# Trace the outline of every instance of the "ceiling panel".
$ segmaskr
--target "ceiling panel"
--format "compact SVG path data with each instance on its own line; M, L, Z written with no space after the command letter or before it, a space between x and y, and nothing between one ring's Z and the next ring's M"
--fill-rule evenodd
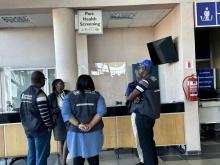
M31 14L32 21L34 25L35 26L39 27L52 26L53 23L52 18L52 14L33 14L32 16Z
M142 10L112 11L103 11L103 22L104 28L110 28L129 27L152 26L156 24L162 19L169 13L171 9L164 9ZM31 13L33 14L17 15L0 15L0 28L11 27L45 27L52 26L53 24L52 19L52 15L51 13L39 14ZM15 18L24 17L30 20L29 22L16 21L14 18L15 21L11 21L6 22L2 17L7 17L7 16L13 20L14 17Z

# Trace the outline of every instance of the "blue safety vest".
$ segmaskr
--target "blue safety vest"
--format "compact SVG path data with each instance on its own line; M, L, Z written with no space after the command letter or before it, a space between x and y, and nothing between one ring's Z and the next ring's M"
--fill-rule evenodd
M71 107L71 111L74 117L81 123L88 124L93 118L97 113L97 103L100 96L100 95L98 92L94 91L90 91L88 90L84 92L86 93L81 93L80 91L76 90L69 93L68 96L70 103ZM101 130L104 126L103 121L101 120L88 132L92 132L97 130ZM68 130L75 132L83 132L77 128L79 127L77 127L72 124L68 123L67 126Z

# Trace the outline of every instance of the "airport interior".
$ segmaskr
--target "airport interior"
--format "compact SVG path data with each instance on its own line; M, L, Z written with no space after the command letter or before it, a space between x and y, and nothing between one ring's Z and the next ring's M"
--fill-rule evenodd
M220 1L186 0L138 0L134 1L116 0L107 1L93 0L88 1L84 0L37 1L17 0L0 0L0 145L0 165L27 165L28 144L20 116L21 95L31 84L31 76L34 71L41 71L45 76L45 84L42 90L48 95L53 92L52 82L58 78L64 80L65 88L71 91L75 90L78 76L83 74L90 75L94 82L95 88L104 98L107 110L102 119L104 126L102 130L104 137L104 141L99 156L99 165L135 165L140 162L136 139L132 128L131 113L126 105L126 90L129 83L137 80L136 71L142 61L148 59L152 61L152 75L159 81L160 95L160 117L155 120L153 131L159 165L220 165L220 54L220 15ZM62 165L58 150L58 144L52 131L50 146L50 154L47 161L47 165ZM68 154L66 164L74 165L72 156ZM89 164L87 160L84 164Z

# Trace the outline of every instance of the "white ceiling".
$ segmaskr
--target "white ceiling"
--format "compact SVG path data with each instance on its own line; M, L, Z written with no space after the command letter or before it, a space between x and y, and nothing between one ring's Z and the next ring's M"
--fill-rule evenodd
M133 27L150 26L154 26L168 14L172 8L165 8L167 9L137 10L116 11L104 11L103 14L103 22L104 28L110 28L129 27ZM36 13L30 14L9 15L0 15L0 28L4 28L25 27L48 27L52 26L52 15L50 11L49 13L41 14L34 14ZM113 14L130 15L134 16L133 17L128 19L123 18L121 19L113 19L111 18Z
M161 10L146 10L120 11L116 11L104 12L103 15L103 23L104 27L110 28L127 27L132 27L149 26L153 26L156 24L169 13L170 9L165 9ZM113 19L112 20L111 15L115 13L118 13L126 15L132 14L134 15L133 19Z

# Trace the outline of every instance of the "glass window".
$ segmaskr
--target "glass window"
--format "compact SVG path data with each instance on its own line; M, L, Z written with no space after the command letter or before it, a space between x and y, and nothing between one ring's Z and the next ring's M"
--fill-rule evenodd
M8 68L4 70L4 95L4 112L16 112L19 110L20 104L20 96L23 91L29 86L31 85L31 75L34 71L38 70L44 73L48 81L46 82L44 87L43 89L48 95L52 90L51 83L55 78L55 69L39 68L41 69L12 69Z
M105 62L103 63L94 63L89 65L90 69L90 74L92 77L95 84L95 87L97 91L101 92L105 99L106 105L109 106L121 105L125 103L125 93L127 81L126 70L126 62ZM111 92L108 91L112 90L111 91Z
M18 111L18 109L20 105L20 96L23 91L29 86L31 85L31 75L33 71L38 70L43 72L43 69L39 69L21 70L13 70L9 69L5 71L5 84L6 88L5 95L6 111L9 112Z
M48 76L48 86L49 90L48 88L48 94L51 93L52 93L52 84L53 80L57 79L56 78L55 71L55 69L49 69L47 70Z
M3 85L2 87L2 71L0 71L0 113L3 112L3 103L2 105L3 98L3 96L2 93L3 95L2 91L3 87L2 89Z

